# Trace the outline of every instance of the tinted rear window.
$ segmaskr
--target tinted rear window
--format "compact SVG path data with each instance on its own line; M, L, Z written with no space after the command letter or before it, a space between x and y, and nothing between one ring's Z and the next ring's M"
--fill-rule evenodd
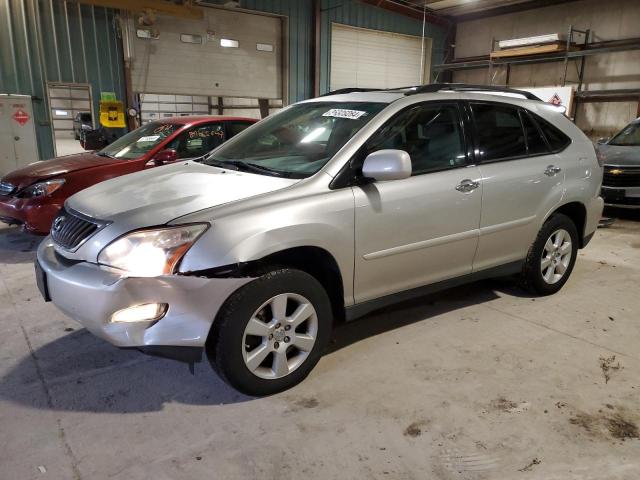
M561 131L542 118L532 113L531 114L539 126L551 147L552 151L557 152L567 147L571 143L571 139Z
M522 110L521 115L524 127L528 150L529 155L535 155L547 153L549 152L549 148L544 138L536 125L526 111Z

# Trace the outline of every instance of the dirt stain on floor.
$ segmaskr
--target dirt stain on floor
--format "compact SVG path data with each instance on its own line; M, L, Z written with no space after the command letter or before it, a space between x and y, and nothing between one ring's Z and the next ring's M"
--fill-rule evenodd
M640 431L636 421L630 413L623 409L618 409L614 412L610 411L600 411L596 414L590 414L582 412L576 414L568 420L571 424L579 426L583 429L590 435L594 437L607 438L618 440L636 439L640 438Z
M527 464L527 465L520 469L517 470L521 472L531 471L535 465L539 465L541 463L541 459L540 461L537 457Z
M306 409L313 409L319 406L320 402L316 398L312 397L303 397L301 398L289 398L289 405L287 413L294 413Z
M618 371L622 369L620 362L616 362L616 357L617 356L613 355L609 357L600 357L599 360L600 367L603 373L605 379L605 383L608 383L613 373Z
M490 409L508 413L521 413L529 409L530 404L527 402L517 402L507 399L504 397L498 397L490 402Z
M296 401L294 404L298 409L308 409L315 408L319 405L319 401L315 398L311 397L307 398L302 398Z
M405 430L403 434L406 436L415 438L419 436L423 433L423 429L426 423L427 422L421 421L418 421L411 423Z

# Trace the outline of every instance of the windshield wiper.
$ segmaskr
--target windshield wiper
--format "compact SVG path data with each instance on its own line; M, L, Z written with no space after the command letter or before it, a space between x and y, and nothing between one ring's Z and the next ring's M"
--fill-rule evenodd
M240 171L247 171L281 177L288 177L292 176L289 172L285 172L267 167L252 163L242 161L230 160L220 160L209 158L205 160L206 164L222 168L229 168L229 166L234 167L233 170Z
M236 171L239 170L238 168L229 162L225 161L217 160L210 157L209 158L205 158L198 160L194 160L200 163L203 163L207 165L216 167L221 168L225 168ZM231 165L231 167L228 166Z
M96 151L96 155L103 157L112 158L117 158L113 156L108 154L101 151L97 152Z
M251 171L261 173L266 173L274 176L285 177L289 176L289 172L285 172L267 167L260 165L248 162L238 161L230 161L229 163L235 166L240 170Z

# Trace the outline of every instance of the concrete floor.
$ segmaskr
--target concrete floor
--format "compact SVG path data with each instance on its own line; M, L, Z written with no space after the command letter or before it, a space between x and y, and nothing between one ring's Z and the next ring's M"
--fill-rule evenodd
M640 215L627 214L627 218L599 232L589 247L580 254L573 276L559 295L533 299L503 280L483 282L389 309L337 329L331 349L304 383L285 393L262 399L246 398L227 387L202 363L193 377L182 364L117 349L97 339L40 299L34 283L31 263L38 240L8 228L0 229L0 477L8 479L254 479L333 478L454 479L640 479L640 402L639 306L640 262Z

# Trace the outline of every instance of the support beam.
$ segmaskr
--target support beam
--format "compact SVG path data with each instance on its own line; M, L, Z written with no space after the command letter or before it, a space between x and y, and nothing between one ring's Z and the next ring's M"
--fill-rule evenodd
M583 103L610 102L624 102L637 100L640 96L640 89L613 89L611 90L589 90L575 93L575 99L579 102Z
M313 68L313 97L318 97L320 94L320 71L321 67L320 63L321 31L321 0L313 0L313 18L314 32L312 48Z
M362 3L397 13L417 19L422 21L423 17L423 12L421 7L412 7L404 4L398 1L390 0L358 0ZM449 26L451 22L448 18L430 13L429 9L427 9L426 17L426 21L430 23L445 27Z
M159 13L177 17L181 17L191 19L200 19L204 18L204 13L201 7L193 6L191 2L186 2L183 4L177 4L169 1L161 0L77 0L76 3L80 3L104 7L129 11L136 13L142 12L146 10L152 10Z
M576 1L578 0L537 0L496 7L492 7L488 6L473 12L467 13L463 13L466 5L458 7L443 9L443 14L453 16L457 22L462 22L480 19L513 13L563 4Z
M550 54L535 55L497 59L493 61L493 65L504 65L509 64L513 65L522 64L544 63L558 61L564 61L565 57L572 59L577 59L581 57L618 52L636 50L640 50L640 37L630 39L596 42L590 43L586 49ZM436 71L445 70L461 70L468 69L485 68L489 67L489 55L478 57L457 59L450 63L435 65L431 68Z

